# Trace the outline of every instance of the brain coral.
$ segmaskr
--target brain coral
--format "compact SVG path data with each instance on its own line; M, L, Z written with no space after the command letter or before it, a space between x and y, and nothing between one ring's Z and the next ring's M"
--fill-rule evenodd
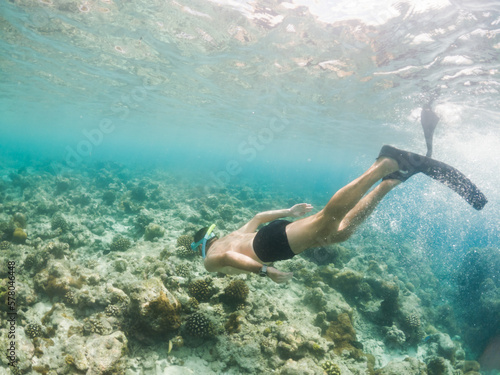
M19 243L23 243L26 241L27 237L27 235L25 231L21 228L16 228L13 233L13 242Z

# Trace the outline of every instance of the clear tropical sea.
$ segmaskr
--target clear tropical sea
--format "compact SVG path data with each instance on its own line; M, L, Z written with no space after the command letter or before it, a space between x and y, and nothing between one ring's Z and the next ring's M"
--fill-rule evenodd
M429 103L440 119L434 135L434 158L456 167L474 182L489 199L485 208L477 212L448 187L418 174L389 194L347 247L351 249L351 261L333 262L338 273L350 268L370 278L359 257L376 258L377 251L395 257L380 279L399 277L401 296L405 285L419 300L419 312L426 341L417 342L403 329L410 307L392 320L407 336L406 342L390 346L383 327L392 325L372 317L369 299L359 306L332 280L332 289L340 290L353 310L348 310L363 351L376 358L375 369L363 370L349 365L348 356L326 350L322 355L282 355L274 363L276 373L298 373L288 361L310 360L309 371L322 371L325 359L339 365L344 374L379 370L392 360L413 357L426 364L428 375L467 372L460 360L480 361L483 373L500 371L500 191L500 4L496 1L442 0L430 1L316 1L78 0L2 0L0 8L0 222L11 223L17 212L27 216L27 240L15 242L7 224L1 228L8 253L1 254L2 268L14 256L22 265L30 251L41 251L51 240L69 244L74 266L90 253L105 264L104 249L118 232L132 241L132 251L145 251L143 233L130 229L147 208L153 222L163 225L166 233L152 242L158 247L175 246L177 237L188 233L182 228L208 225L210 220L226 221L225 233L235 229L257 212L310 201L318 211L337 190L367 170L385 143L425 155L426 147L420 120L421 108ZM165 372L203 370L203 364L190 362L200 348L188 341L160 359ZM23 322L42 322L42 317L60 297L37 285L37 301L22 300L26 307ZM86 226L81 243L46 234L56 213L77 226ZM260 373L272 365L261 358L275 358L261 346L261 354L254 354L262 367L227 361L212 373ZM438 334L446 334L466 354L445 356ZM129 359L120 358L121 372L148 373L149 367L136 365L129 347ZM162 282L180 301L188 289L189 277L174 288L168 281L168 271ZM260 327L257 303L246 314L247 327ZM313 287L322 288L305 277L296 281L297 295ZM24 373L36 373L36 360L27 355L21 367ZM217 335L219 355L203 353L205 361L222 361L222 335ZM130 330L113 328L124 332L130 346L141 347L141 341ZM77 318L83 321L105 309L104 301ZM107 190L116 195L116 201L103 210L102 196ZM183 311L181 331L168 331L164 343L181 332L191 311ZM433 277L435 289L418 290L428 277ZM55 209L39 209L40 200L53 201ZM134 199L134 189L143 189L147 200ZM453 323L441 316L446 308L454 313ZM75 192L89 198L85 203L75 203ZM134 205L128 213L122 202L130 198ZM322 328L317 340L326 340L329 330ZM103 233L87 222L103 222ZM228 217L220 213L222 205L234 213ZM420 349L435 342L441 350ZM196 276L208 276L199 263ZM61 364L56 373L73 373ZM98 371L82 364L77 371ZM36 267L31 272L19 277L37 277ZM265 285L275 295L284 291ZM159 195L165 203L151 202Z

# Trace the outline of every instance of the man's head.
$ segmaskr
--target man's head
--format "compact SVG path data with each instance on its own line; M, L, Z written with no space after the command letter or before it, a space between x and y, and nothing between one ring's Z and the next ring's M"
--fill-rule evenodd
M194 242L190 245L193 251L201 250L203 258L205 258L206 252L210 246L217 237L213 232L214 227L215 229L215 224L213 224L209 227L205 227L196 232L194 236Z

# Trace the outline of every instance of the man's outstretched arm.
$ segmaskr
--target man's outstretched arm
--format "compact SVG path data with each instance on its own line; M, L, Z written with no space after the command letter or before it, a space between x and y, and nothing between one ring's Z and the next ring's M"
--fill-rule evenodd
M261 212L257 214L244 226L240 230L247 233L256 231L259 225L281 218L288 217L298 217L302 216L311 211L313 207L309 204L305 203L300 203L302 204L297 204L292 207L288 209L275 210L269 211Z
M205 268L210 272L220 272L229 273L227 269L229 267L236 270L248 273L259 273L263 266L262 264L247 256L233 251L228 251L228 252L216 255L206 259L205 262ZM294 273L288 273L282 272L272 267L268 267L267 272L268 276L274 281L278 283L289 281L292 277Z

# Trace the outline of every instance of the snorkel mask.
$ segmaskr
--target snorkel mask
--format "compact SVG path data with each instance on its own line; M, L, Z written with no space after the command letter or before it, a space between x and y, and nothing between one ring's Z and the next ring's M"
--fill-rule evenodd
M198 247L201 243L202 245L202 255L203 259L205 258L206 254L206 244L208 240L216 236L213 232L214 227L215 229L216 224L212 224L208 229L205 235L200 241L191 243L191 249L196 252Z

